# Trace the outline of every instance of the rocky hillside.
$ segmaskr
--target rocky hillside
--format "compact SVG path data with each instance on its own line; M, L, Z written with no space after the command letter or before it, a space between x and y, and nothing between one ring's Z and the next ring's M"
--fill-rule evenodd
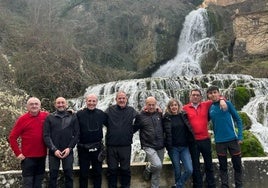
M90 1L80 0L68 1L64 0L56 1L43 1L15 0L11 2L4 0L0 0L0 7L0 48L2 56L1 64L6 64L14 70L14 78L18 87L26 90L33 95L49 98L54 97L52 93L69 97L82 93L85 87L91 84L121 79L148 76L155 66L169 59L176 54L177 42L184 18L196 5L189 2L178 0L160 1L151 0L145 1L106 1L94 0Z

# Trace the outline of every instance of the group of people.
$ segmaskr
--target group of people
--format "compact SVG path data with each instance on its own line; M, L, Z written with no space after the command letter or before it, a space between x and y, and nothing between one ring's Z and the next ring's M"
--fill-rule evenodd
M132 137L135 132L139 131L141 146L145 153L148 162L144 170L143 176L145 180L151 180L151 188L158 188L160 184L160 176L166 147L174 170L175 188L182 188L190 177L193 176L193 187L203 187L203 177L200 166L200 153L204 159L207 187L216 187L212 162L211 141L207 122L212 121L215 138L216 150L220 166L221 187L228 187L227 150L231 154L235 176L235 184L237 188L242 186L242 169L240 144L242 140L242 122L231 102L220 95L219 89L215 86L210 86L206 92L210 100L202 102L202 95L199 89L190 90L190 103L183 107L177 99L171 99L168 103L164 114L158 106L156 98L152 96L146 98L144 107L141 112L137 112L133 107L127 105L128 99L127 94L123 91L118 91L115 98L116 104L110 106L104 111L97 108L98 98L94 93L86 96L86 108L75 112L67 110L67 102L65 98L59 96L55 101L56 112L50 113L41 111L41 103L38 98L32 97L27 101L27 113L18 118L9 136L10 145L21 164L23 180L23 188L41 188L45 170L45 164L48 147L49 175L49 188L56 188L59 169L61 163L64 174L66 188L73 188L73 149L77 144L78 157L80 169L79 180L80 188L88 188L89 167L92 166L93 184L94 188L102 187L103 137L103 126L106 127L105 141L107 161L108 188L116 188L120 176L120 187L127 188L131 187L131 173L130 169ZM235 122L239 131L235 131Z

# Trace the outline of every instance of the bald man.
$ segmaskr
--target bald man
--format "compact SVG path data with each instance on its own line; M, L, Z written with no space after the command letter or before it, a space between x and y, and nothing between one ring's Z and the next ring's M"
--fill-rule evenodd
M23 161L21 165L23 180L22 187L25 188L42 188L42 181L44 176L45 170L45 160L47 152L46 147L43 140L43 124L49 112L40 111L41 107L41 103L39 99L35 97L28 98L28 100L26 105L28 112L19 117L10 133L9 138L9 142L12 149L18 160ZM21 139L22 146L18 142L18 138L22 138Z
M49 183L49 188L57 188L57 180L60 164L62 160L62 166L64 171L65 181L65 188L73 188L73 182L73 149L78 141L79 131L79 126L78 121L76 115L71 112L66 110L67 108L67 103L66 99L62 97L58 97L55 101L55 105L56 111L50 114L46 119L44 125L44 133L43 135L45 143L49 150L49 176L50 174Z
M77 116L79 124L80 130L80 137L79 142L77 147L78 149L78 156L79 160L80 172L79 178L80 188L87 188L88 186L89 169L90 165L92 166L93 184L93 188L101 188L102 180L102 161L98 159L100 153L102 148L103 130L103 125L105 124L107 117L105 113L101 110L96 108L98 101L98 97L94 94L87 95L85 100L87 107L77 112Z
M120 188L130 188L131 182L131 171L130 167L131 153L131 147L133 135L133 122L137 114L136 110L134 108L127 105L128 99L127 94L123 91L118 91L116 94L116 104L108 107L105 112L107 115L107 123L105 124L107 128L106 138L107 154L107 161L108 169L107 173L108 179L108 188L117 188L119 173L120 175Z
M134 131L140 130L140 140L142 148L146 153L147 158L150 165L147 165L143 174L145 180L151 180L151 188L158 188L160 183L160 176L164 155L164 132L162 124L162 114L157 111L157 102L155 98L151 96L146 99L145 104L146 111L142 111L136 118L135 122Z

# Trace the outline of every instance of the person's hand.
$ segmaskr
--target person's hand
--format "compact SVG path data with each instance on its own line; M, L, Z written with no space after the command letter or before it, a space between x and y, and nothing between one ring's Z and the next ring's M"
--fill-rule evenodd
M220 109L223 109L221 110L226 111L228 107L226 101L224 100L220 100Z
M238 140L238 144L242 144L244 142L242 140Z
M156 105L156 111L160 113L162 113L163 112L161 108L159 107L161 106Z
M59 158L62 158L62 152L60 150L56 150L54 153L55 156Z
M64 149L61 153L62 158L66 158L70 153L70 148L65 148L67 149Z
M16 157L18 158L16 159L19 159L21 161L25 159L25 157L22 153Z

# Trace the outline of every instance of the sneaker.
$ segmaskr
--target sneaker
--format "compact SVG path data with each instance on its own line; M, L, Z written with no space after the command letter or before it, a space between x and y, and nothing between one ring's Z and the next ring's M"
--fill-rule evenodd
M143 178L145 181L149 181L151 178L151 174L152 176L151 172L149 172L146 168L143 173Z

